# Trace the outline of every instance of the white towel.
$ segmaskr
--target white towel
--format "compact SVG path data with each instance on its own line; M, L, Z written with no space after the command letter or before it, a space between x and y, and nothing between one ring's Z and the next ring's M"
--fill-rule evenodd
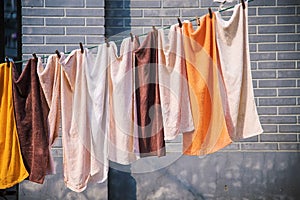
M241 4L235 6L231 18L227 21L223 20L220 13L216 11L216 37L222 73L226 89L229 106L230 116L231 119L227 119L227 124L230 135L235 140L251 137L262 133L263 131L259 119L254 99L249 52L248 29L248 5L246 2L246 7L244 10Z
M158 34L158 49L159 71L159 83L160 95L163 119L164 130L165 140L172 140L180 133L193 131L194 127L191 109L190 102L187 79L187 74L186 70L184 50L183 45L183 37L181 28L177 24L171 26L168 35L168 41L165 40L164 31L159 29Z

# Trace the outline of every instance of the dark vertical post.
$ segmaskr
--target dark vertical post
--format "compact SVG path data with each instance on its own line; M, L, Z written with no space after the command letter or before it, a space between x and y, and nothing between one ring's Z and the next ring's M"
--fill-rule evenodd
M17 60L22 60L22 9L21 0L17 0L16 4L17 8ZM17 69L20 73L22 70L22 63L18 64L17 65Z
M4 14L4 1L0 1L0 63L4 62L5 54L5 31Z

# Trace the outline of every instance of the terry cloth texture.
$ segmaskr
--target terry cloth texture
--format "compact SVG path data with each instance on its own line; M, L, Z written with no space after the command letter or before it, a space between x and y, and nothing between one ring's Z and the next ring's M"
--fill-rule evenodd
M14 105L17 129L24 163L29 174L29 179L30 181L42 184L49 168L49 129L47 119L49 111L49 108L39 81L37 70L37 60L33 59L30 59L21 74L18 73L16 66L13 66L13 89Z
M140 155L141 157L152 156L164 156L166 152L165 149L164 132L160 98L158 76L158 32L154 30L149 32L144 41L141 45L135 52L135 89L137 112L137 120L139 140Z
M229 108L229 116L226 120L230 136L234 140L251 137L262 133L263 131L259 119L254 99L251 71L248 35L248 5L247 2L245 10L240 3L234 7L232 17L227 21L223 20L221 15L218 11L216 14L216 37L220 61L221 70L225 85Z
M109 160L120 164L127 165L138 159L138 148L135 148L138 144L137 130L134 125L134 119L136 116L136 105L134 101L135 100L134 89L133 51L135 50L135 39L131 42L131 38L127 38L122 41L120 49L120 57L117 53L117 47L114 42L110 42L109 53L109 65L107 66L108 72L109 103L110 123L108 134L108 148Z
M23 162L17 131L14 113L13 101L12 86L13 82L12 77L12 72L13 64L7 65L7 63L2 63L4 64L0 64L0 162L0 189L5 189L11 187L20 182L24 180L29 175L27 171Z
M232 142L227 130L224 111L225 110L223 101L225 92L225 89L222 83L220 72L217 65L217 47L215 39L215 16L214 13L211 19L209 13L201 18L201 25L195 31L191 22L183 23L184 41L184 46L186 58L188 83L189 83L189 91L194 122L195 127L195 131L183 134L183 152L187 155L203 155L213 153L223 148Z
M163 30L158 30L158 49L159 71L159 84L161 104L163 119L164 130L165 140L170 140L174 139L180 133L192 131L194 130L194 126L192 116L187 80L187 75L186 68L184 51L183 46L183 39L182 30L177 23L176 25L171 26L169 31L168 38L165 39L165 35Z

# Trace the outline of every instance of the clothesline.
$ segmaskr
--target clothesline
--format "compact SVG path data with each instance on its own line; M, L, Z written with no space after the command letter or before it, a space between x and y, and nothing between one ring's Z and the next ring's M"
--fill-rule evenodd
M231 9L234 8L235 5L219 10L218 12L220 12L220 13ZM13 62L17 64L19 63L23 63L29 61L27 60L23 60L19 61L15 61ZM171 25L167 26L166 26L161 29L165 30L170 29ZM87 47L87 49L93 49L98 47L98 45L95 46ZM147 33L144 33L136 36L141 37L147 35ZM46 59L50 56L43 56L40 58L45 59ZM194 18L192 19L188 20L190 21L194 21L198 19ZM118 43L116 42L120 42L123 40L115 40L117 41L113 41L115 42ZM64 53L66 54L70 54L72 52L70 51L68 52ZM246 2L251 2L255 0L249 0ZM180 20L179 17L178 20Z

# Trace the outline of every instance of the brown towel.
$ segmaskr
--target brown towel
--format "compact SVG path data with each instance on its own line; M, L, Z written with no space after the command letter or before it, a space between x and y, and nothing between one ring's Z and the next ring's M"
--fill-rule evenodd
M14 105L17 128L22 154L26 168L29 173L29 180L38 183L43 183L48 168L49 152L48 145L49 141L48 136L48 127L47 118L49 110L43 91L40 85L37 73L37 61L30 59L20 76L17 71L16 66L13 67L13 89Z
M137 112L137 119L139 139L139 145L141 157L158 155L157 156L165 156L165 148L164 133L162 117L161 105L159 93L158 70L158 46L157 31L149 32L143 43L140 47L135 53L135 80L136 88L135 92L136 96Z

